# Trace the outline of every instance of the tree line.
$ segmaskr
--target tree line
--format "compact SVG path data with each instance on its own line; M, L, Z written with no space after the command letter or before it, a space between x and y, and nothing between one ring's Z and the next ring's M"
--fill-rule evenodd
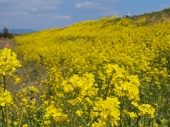
M2 33L0 33L0 38L13 38L15 36L13 34L9 33L9 31L5 26Z

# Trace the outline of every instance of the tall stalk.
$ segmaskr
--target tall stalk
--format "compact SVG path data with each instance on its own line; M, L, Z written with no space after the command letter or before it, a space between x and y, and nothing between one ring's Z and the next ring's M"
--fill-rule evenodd
M5 118L4 113L2 105L1 108L2 114L3 124L5 124Z
M6 89L6 77L7 76L3 75L3 79L4 87L4 93Z
M17 127L21 127L22 120L23 118L24 112L22 112L21 117L19 122L19 126Z
M9 106L5 105L6 115L5 113L6 121L6 127L9 127L8 118L8 107Z
M8 107L6 103L5 108L5 113L6 123L6 127L9 127L8 118ZM6 75L3 75L3 79L4 87L4 93L6 90Z
M104 100L106 100L108 95L109 90L111 81L113 76L113 74L112 74L108 82L107 86L106 93L104 97Z
M121 95L120 101L121 99L120 103L121 101L120 106L120 126L118 127L122 127L123 125L122 126L123 118L123 97Z

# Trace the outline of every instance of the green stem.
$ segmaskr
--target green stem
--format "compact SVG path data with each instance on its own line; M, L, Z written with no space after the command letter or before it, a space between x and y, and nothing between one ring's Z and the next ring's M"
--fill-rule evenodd
M97 121L98 118L100 118L100 115L99 115L94 119L93 120L90 124L89 127L91 127L94 122Z
M1 105L2 115L4 125L5 123L5 118L3 108Z
M88 127L88 125L84 119L80 116L79 116L84 123L86 127Z
M6 76L4 74L3 76L4 88L4 92L6 89Z
M6 117L6 127L9 127L8 118L8 107L9 106L5 105L6 115L5 113Z
M5 105L5 111L6 123L6 127L9 127L8 118L8 107L9 106ZM3 75L4 88L4 93L6 89L6 75Z
M28 120L28 127L31 127L30 118L26 119Z
M135 122L134 127L136 126L139 127L139 121L141 117L142 116L138 116L136 123Z
M129 126L130 124L130 127L132 127L132 118L130 118L129 122L130 122ZM130 102L130 112L132 112L132 104Z
M108 82L107 86L106 93L104 97L104 100L106 100L108 95L110 84L110 83L112 79L113 75L112 74Z
M121 95L120 101L121 99L120 108L120 127L122 127L122 123L123 113L123 97Z
M52 116L51 118L51 127L55 127L54 125L54 121Z
M21 118L19 124L19 126L17 127L21 127L22 119L23 119L23 115L24 113L22 111Z
M143 116L143 120L144 126L145 127L146 121L145 116Z

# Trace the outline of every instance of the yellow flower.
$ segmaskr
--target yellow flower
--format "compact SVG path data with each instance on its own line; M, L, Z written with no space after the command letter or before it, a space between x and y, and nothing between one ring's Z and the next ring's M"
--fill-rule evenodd
M138 107L139 111L140 109L139 115L142 116L146 114L147 116L147 114L150 115L150 118L154 118L155 109L150 105L148 104L143 104L139 106Z
M1 106L5 106L5 102L1 102Z
M21 102L25 103L29 101L28 100L24 98L20 100L22 101Z
M166 124L168 120L166 118L162 118L164 119L161 119L161 123L164 124Z
M15 84L18 84L21 80L22 79L18 77L16 78L15 79Z
M25 124L21 127L28 127L28 124Z
M21 66L20 62L18 61L16 57L18 56L13 52L12 53L11 49L3 48L5 49L1 49L0 52L0 74L4 75L13 73L16 69L16 68Z
M15 121L14 124L16 127L18 124L18 122Z
M30 92L34 93L38 93L40 91L34 86L29 86L28 88Z
M131 118L137 118L138 116L136 113L132 112L130 112L129 115Z
M55 122L61 122L66 120L68 116L67 114L64 114L61 108L58 108L54 107L54 103L53 100L51 104L50 102L50 104L46 109L45 115L43 116L45 120L46 119L50 119L52 117Z
M159 127L158 124L153 124L153 127Z
M83 111L81 110L77 110L75 113L79 116L81 116L83 113Z
M10 92L6 90L4 92L3 89L0 89L0 93L1 91L0 96L0 104L1 106L5 106L7 104L12 104L13 102L12 96Z
M49 120L45 120L44 123L46 125L50 125L51 123L51 121Z

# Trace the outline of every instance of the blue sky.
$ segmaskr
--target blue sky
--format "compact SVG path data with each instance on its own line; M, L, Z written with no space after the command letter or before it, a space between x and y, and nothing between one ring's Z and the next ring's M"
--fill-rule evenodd
M168 7L170 7L170 1L168 0L0 0L0 29L4 29L2 28L6 27L9 29L15 29L15 28L19 29L26 28L26 29L41 30L55 28L60 28L65 27L72 24L86 20L96 20L103 17L108 16L119 15L117 16L121 17L125 16L126 12L129 11L131 15L138 15L155 11L159 11L164 9Z

